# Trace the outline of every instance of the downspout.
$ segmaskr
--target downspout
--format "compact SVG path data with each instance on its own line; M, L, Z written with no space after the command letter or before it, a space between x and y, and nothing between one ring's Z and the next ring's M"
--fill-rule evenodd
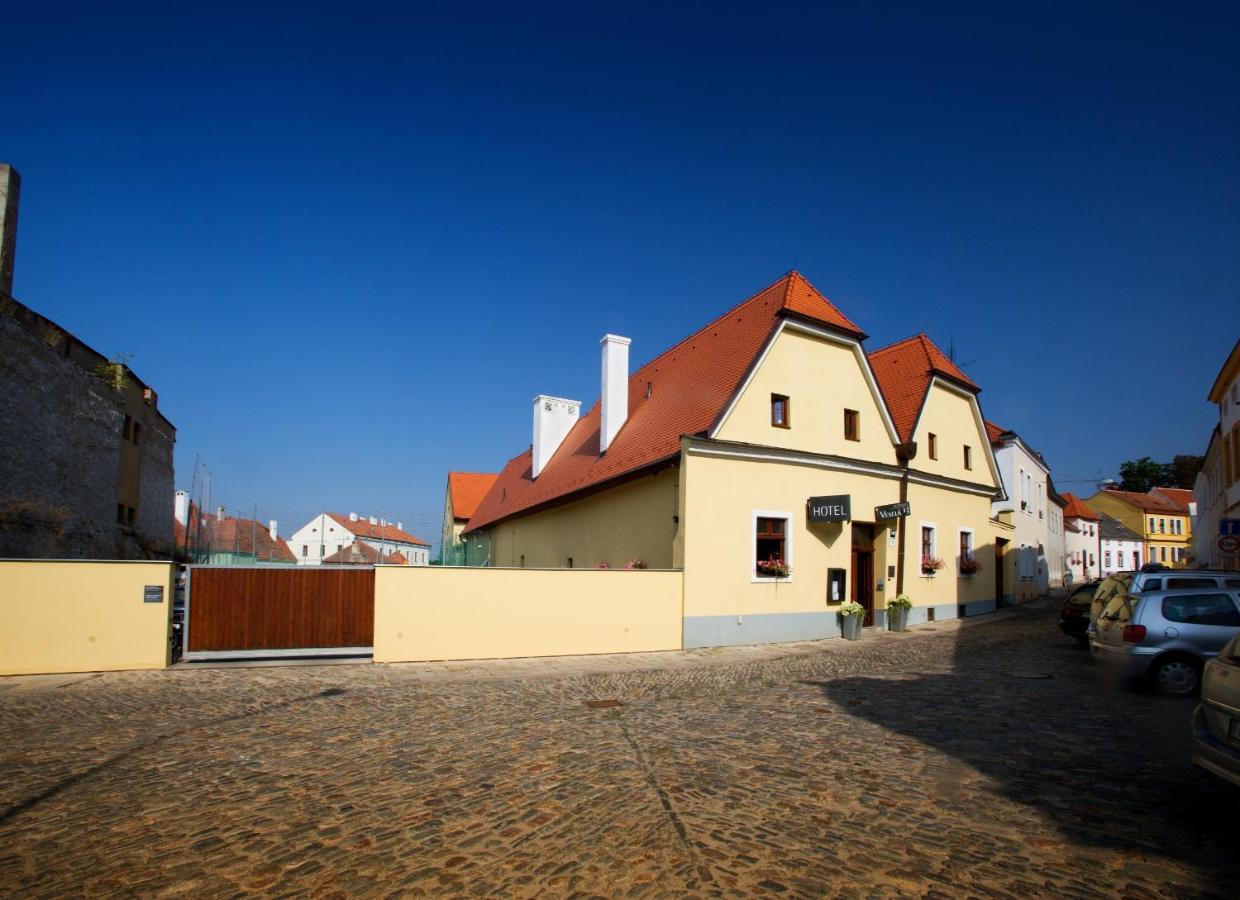
M899 496L899 503L905 503L908 499L908 486L909 462L916 457L917 447L916 442L907 442L896 446L897 459L901 470ZM907 516L901 516L897 521L897 533L898 539L896 589L897 596L904 594L906 532L906 526Z

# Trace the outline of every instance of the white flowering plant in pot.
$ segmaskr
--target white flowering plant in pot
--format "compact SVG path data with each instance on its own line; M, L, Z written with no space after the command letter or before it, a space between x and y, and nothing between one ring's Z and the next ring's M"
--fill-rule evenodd
M909 610L913 606L911 599L906 595L901 594L888 601L887 608L889 612L894 612L902 610Z
M857 617L863 617L866 611L865 607L858 603L853 601L846 601L839 606L839 615L846 617L854 616Z

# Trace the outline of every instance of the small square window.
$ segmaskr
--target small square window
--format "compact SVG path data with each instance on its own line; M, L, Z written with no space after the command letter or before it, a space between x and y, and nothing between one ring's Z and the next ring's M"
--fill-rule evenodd
M134 420L132 428L132 440L133 444L138 445L140 442L141 424L135 421Z
M122 436L124 440L131 440L132 427L133 421L129 415L124 416L122 431Z
M855 441L859 441L859 412L855 410L844 409L844 432L846 440Z
M972 457L971 448L968 444L963 447L963 459L964 467L967 471L972 469Z
M937 460L938 458L937 435L933 433L928 433L928 453L930 459Z
M771 423L772 427L790 428L790 403L789 398L785 395L771 394Z
M574 562L572 557L567 557L567 568L574 569Z

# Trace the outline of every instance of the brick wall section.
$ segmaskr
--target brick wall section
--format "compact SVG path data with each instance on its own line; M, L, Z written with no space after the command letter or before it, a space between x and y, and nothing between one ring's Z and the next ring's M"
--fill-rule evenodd
M155 409L141 402L142 386L134 384L129 392L116 392L86 365L102 356L6 295L0 294L0 460L0 558L168 558L172 532L174 428ZM144 438L141 444L140 502L134 529L117 525L116 507L122 428L126 410L143 424Z

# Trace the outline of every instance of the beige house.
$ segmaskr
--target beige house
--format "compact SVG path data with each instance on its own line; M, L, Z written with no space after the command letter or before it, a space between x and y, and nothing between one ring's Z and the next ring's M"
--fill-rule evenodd
M547 396L535 398L532 445L506 465L470 519L464 535L488 535L492 566L564 568L675 568L684 570L684 647L819 638L839 634L838 604L851 598L866 608L868 622L882 622L886 601L902 593L913 599L913 622L992 610L1012 577L1007 550L1015 528L991 518L991 502L1003 492L978 402L979 387L922 335L867 353L862 330L798 274L791 272L630 374L627 338L603 337L601 400L581 415L580 402Z
M467 538L462 535L479 504L499 476L495 473L454 472L449 472L446 492L441 537L440 560L442 565L468 565L481 566L489 564L489 542L485 532L477 532Z

